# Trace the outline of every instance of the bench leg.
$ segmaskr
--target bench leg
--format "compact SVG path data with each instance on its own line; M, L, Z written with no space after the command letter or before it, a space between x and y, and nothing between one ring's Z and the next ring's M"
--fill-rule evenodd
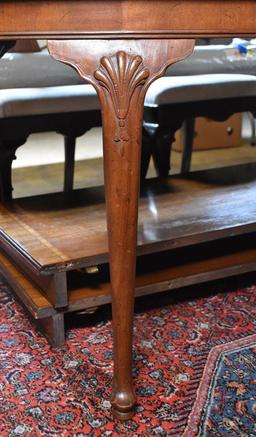
M154 147L152 149L152 155L155 167L157 174L160 178L164 178L168 177L170 171L171 149L171 145L174 138L172 132L167 132L159 130L156 135Z
M184 121L183 128L184 135L183 150L182 155L181 174L185 174L189 172L191 167L191 163L193 147L194 136L195 124L195 118L189 118Z
M141 165L141 183L142 181L142 184L146 177L148 170L152 153L152 142L150 136L145 128L143 128L142 139L142 146Z
M171 154L172 144L175 139L175 135L176 131L180 128L182 124L182 120L178 119L168 126L165 121L162 126L161 120L159 124L155 123L145 125L145 134L143 137L143 141L148 150L152 155L155 168L158 177L165 178L169 175L171 167L170 163L171 161Z
M7 202L12 200L12 193L13 189L12 184L12 163L16 158L15 153L18 147L19 147L25 143L26 139L22 138L24 139L9 141L1 141L0 146L0 202Z
M74 180L75 162L75 158L76 142L77 138L83 135L87 132L93 127L95 126L95 122L92 121L93 115L90 115L91 119L89 120L85 120L84 126L79 125L79 127L63 127L56 132L60 134L64 137L64 157L65 155L64 162L64 192L70 192L73 190Z
M4 155L2 151L1 150L1 143L0 146L0 201L4 201L5 197L9 201L12 197L11 175L11 170L6 172L6 177L5 177L3 173L4 171L5 166L3 161L4 159ZM9 50L15 45L16 41L13 41L3 40L1 41L0 42L0 58ZM5 182L7 177L8 182ZM10 166L11 164L12 166L12 160L11 162Z
M0 41L0 58L9 50L16 44L16 41L10 41L6 40L4 41Z
M6 156L1 156L0 161L1 159L0 168L0 198L1 202L7 202L11 200L12 198L12 191L13 191L11 174L12 170L11 169L13 160L15 159L15 152L14 152L7 154L3 154Z
M65 161L64 168L64 192L71 192L73 189L74 179L75 157L76 137L65 135L64 138Z

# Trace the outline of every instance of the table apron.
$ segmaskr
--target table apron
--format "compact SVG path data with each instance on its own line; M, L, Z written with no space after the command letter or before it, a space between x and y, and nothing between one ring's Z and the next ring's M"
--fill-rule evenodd
M252 0L238 0L234 1L228 0L184 0L180 1L170 0L106 0L47 0L26 0L22 1L2 0L0 6L0 39L30 38L45 39L57 38L78 39L82 38L89 39L99 38L106 39L112 39L185 38L224 36L255 36L256 24L256 2Z

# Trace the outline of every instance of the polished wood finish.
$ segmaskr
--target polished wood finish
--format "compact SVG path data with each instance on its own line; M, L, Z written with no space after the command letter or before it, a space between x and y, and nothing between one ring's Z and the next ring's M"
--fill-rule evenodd
M154 1L150 0L52 0L48 1L42 0L2 0L0 12L0 38L40 38L47 39L56 37L67 38L116 38L167 38L192 36L197 37L223 36L236 35L246 36L255 34L256 5L254 0L161 0Z
M30 258L24 257L22 253L18 250L15 244L11 244L8 238L1 241L1 249L5 251L11 259L15 260L15 262L31 281L40 288L42 293L46 296L48 300L56 309L65 307L68 303L67 290L66 275L64 272L54 271L46 275L41 274L38 264L30 262ZM39 246L42 243L38 241Z
M101 100L104 126L104 147L111 272L113 296L114 337L115 341L114 355L115 359L113 400L114 412L117 417L124 419L131 417L135 399L131 378L131 341L137 219L137 197L139 185L140 131L142 115L143 97L149 83L164 72L165 67L191 53L193 43L185 42L172 42L170 38L194 38L198 36L251 35L255 34L256 4L255 0L160 0L156 1L150 0L49 0L26 0L22 1L2 0L0 7L0 38L5 39L18 38L67 38L74 40L66 43L59 41L50 44L52 54L60 60L74 66L84 78L89 79L97 89ZM223 230L221 217L216 229L215 239ZM233 229L243 228L242 222L233 220ZM88 39L87 43L75 42L74 38ZM250 225L248 216L246 229L254 225L252 215ZM199 231L196 217L194 231L196 236ZM218 200L223 199L219 191ZM243 192L240 202L246 195ZM205 208L205 204L201 204L201 209ZM206 210L212 209L208 205ZM112 39L110 42L103 39Z
M148 180L142 191L139 208L138 235L137 254L141 255L199 243L246 233L256 230L254 219L256 212L255 203L250 200L256 196L256 164L249 164L220 169L194 172L185 178L179 175L170 177L164 181L156 179ZM50 194L15 200L11 203L0 206L0 241L2 246L6 240L5 250L13 250L39 273L48 274L58 271L67 271L108 262L106 214L104 192L103 186L76 190L70 196L65 193ZM10 256L15 256L10 251Z
M64 344L65 335L64 326L64 314L57 312L42 294L40 289L37 289L34 285L28 278L24 276L11 260L2 252L0 252L0 273L4 276L23 305L36 323L38 327L49 340L53 347L58 347Z
M52 316L55 312L52 307L47 300L41 293L37 291L35 287L31 286L31 281L22 274L8 257L2 252L0 252L0 258L1 262L0 266L1 270L6 278L10 281L10 285L15 289L16 294L21 297L20 292L20 287L21 285L24 291L24 296L22 296L22 299L28 309L35 319ZM11 278L15 278L17 280L15 282L11 282Z
M252 252L247 243L254 243L254 237L247 238L246 234L256 231L256 226L253 219L256 212L255 204L249 200L256 194L256 164L193 173L187 178L176 176L171 177L163 183L158 179L148 180L142 190L139 212L138 243L137 294L145 294L195 283L195 277L198 282L253 270L254 266L251 256ZM81 271L91 266L108 263L106 218L103 187L75 190L72 196L62 193L37 196L16 200L0 208L0 243L2 248L19 267L35 286L39 287L53 307L65 311L81 310L110 302L110 285L107 276L101 272L92 275L84 274L79 276L84 280L83 285L77 279L76 271ZM78 290L85 287L87 294L81 297ZM243 258L239 264L239 255L231 255L243 251ZM216 250L211 241L221 240ZM143 271L142 267L144 262L151 273ZM165 250L173 250L168 255ZM151 254L149 258L144 258L146 254ZM244 244L242 248L239 237ZM245 248L249 250L247 257Z
M254 243L255 237L255 233L190 246L189 248L183 248L175 249L165 252L143 256L138 259L136 281L135 296L138 297L180 288L198 283L254 271L256 266L255 255L256 251ZM108 265L99 265L99 272L91 277L90 276L76 271L70 272L68 282L70 283L68 311L75 311L97 306L111 302L111 290L109 280Z
M135 286L135 296L140 297L195 284L202 282L229 277L255 271L256 265L255 233L190 246L189 248L180 248L165 252L143 256L138 259L137 272ZM53 306L42 296L41 289L35 286L31 276L27 277L20 271L21 265L16 265L2 252L0 256L0 271L8 281L29 313L52 345L56 347L63 345L65 337L64 320L64 314L72 312L77 312L85 314L90 313L100 306L111 302L111 287L109 279L109 270L107 264L98 266L97 273L89 274L84 270L75 270L68 273L68 304L56 312Z
M114 351L114 376L112 400L112 404L116 417L127 418L131 416L136 401L132 380L132 334L136 257L138 198L140 175L141 139L141 129L145 95L150 83L162 75L168 66L188 56L193 50L194 42L189 40L182 40L154 41L154 49L152 53L152 41L110 41L107 52L105 45L101 40L95 40L93 45L86 41L50 41L49 50L53 57L74 67L84 79L95 87L101 103L103 128L104 152L104 165L108 234L108 239L112 292Z

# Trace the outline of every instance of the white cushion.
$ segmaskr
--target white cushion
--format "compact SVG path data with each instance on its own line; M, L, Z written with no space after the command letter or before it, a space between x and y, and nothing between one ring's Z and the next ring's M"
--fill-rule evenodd
M249 74L253 75L256 74L255 64L256 60L256 49L254 45L248 55L242 55L234 45L209 45L207 46L196 46L192 55L181 62L179 62L168 68L166 75L171 76L179 76L205 74L221 74L225 73L236 74Z
M146 95L145 106L153 107L158 105L211 100L250 96L256 96L256 77L249 75L227 74L211 74L207 75L186 76L170 77L164 77L157 80L151 85Z
M56 86L83 84L84 82L79 76L75 70L68 66L53 59L45 48L43 51L34 53L6 53L0 63L0 89L9 88L14 88ZM192 55L186 59L168 68L166 75L179 76L202 74L217 74L222 73L245 74L255 74L255 55L240 55L237 49L232 45L218 45L196 46Z
M47 114L71 112L82 111L99 110L100 108L98 97L96 92L91 85L73 85L69 86L50 87L40 88L6 89L0 91L0 118L5 118L25 116Z
M82 84L85 83L74 69L62 63L57 61L50 56L47 49L40 52L32 53L6 53L0 63L0 89L13 88L28 88L39 87L58 86Z

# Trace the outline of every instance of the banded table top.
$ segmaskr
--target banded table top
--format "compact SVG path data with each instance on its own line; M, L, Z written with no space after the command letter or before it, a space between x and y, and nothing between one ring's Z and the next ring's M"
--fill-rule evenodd
M156 0L29 0L1 0L0 9L0 38L61 38L165 38L231 35L251 36L256 34L256 0Z

